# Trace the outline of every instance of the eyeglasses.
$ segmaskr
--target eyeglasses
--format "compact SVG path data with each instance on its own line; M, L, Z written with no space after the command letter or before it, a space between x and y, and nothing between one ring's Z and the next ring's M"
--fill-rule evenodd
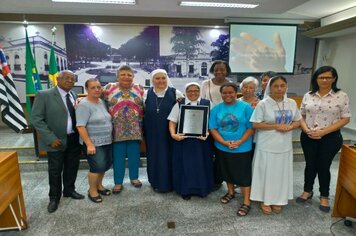
M317 79L322 80L331 80L335 78L333 77L317 77Z
M200 93L200 90L189 90L187 91L185 92L187 93Z

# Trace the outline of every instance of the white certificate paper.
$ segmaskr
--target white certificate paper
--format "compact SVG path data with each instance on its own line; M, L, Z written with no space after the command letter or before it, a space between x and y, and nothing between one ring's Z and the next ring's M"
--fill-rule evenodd
M204 111L202 110L187 110L189 109L185 110L185 114L183 122L183 133L186 134L201 134L203 129L204 117Z

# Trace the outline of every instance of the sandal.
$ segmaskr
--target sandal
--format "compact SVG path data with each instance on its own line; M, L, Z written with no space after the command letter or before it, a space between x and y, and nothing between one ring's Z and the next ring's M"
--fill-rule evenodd
M131 181L131 184L136 188L141 188L142 186L142 182L141 184L140 180L136 179L138 180L135 180Z
M312 199L313 195L313 191L309 192L303 192L302 195L296 198L296 202L299 203L303 203L311 199ZM306 194L304 193L308 193L308 194L307 198L303 198L302 196Z
M272 208L268 205L263 204L265 203L261 203L260 205L261 211L262 209L263 214L268 215L270 215L272 212Z
M104 196L108 196L111 195L111 191L108 189L104 189L102 190L98 189L97 192L102 195Z
M118 185L120 186L120 188L116 188L114 187L111 192L113 192L111 193L117 195L118 194L123 190L123 186L122 185Z
M282 210L282 206L276 205L272 205L272 207L271 207L273 212L277 214L279 214Z
M238 210L237 213L237 215L242 217L247 215L249 212L251 208L251 207L250 205L242 204Z
M319 210L325 213L328 213L330 210L330 206L328 200L330 199L327 197L322 197L321 195L320 200ZM324 204L322 206L322 200L324 200ZM325 205L325 202L327 202L327 205Z
M88 193L88 197L92 202L97 203L101 203L102 201L102 199L99 193L97 196L93 197L91 196L89 192Z
M226 204L230 202L234 197L235 199L235 193L233 194L227 193L222 197L220 198L220 202L224 204Z

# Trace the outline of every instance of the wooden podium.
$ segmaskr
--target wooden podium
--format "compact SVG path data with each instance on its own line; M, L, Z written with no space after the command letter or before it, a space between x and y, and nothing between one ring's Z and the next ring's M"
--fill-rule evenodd
M339 168L335 199L334 202L334 206L332 214L333 217L351 217L356 218L356 148L347 145L343 145L340 159L339 164Z
M18 161L17 152L0 152L0 230L7 230L16 229L21 230L27 228L27 220L26 213L23 196L21 180L19 169Z

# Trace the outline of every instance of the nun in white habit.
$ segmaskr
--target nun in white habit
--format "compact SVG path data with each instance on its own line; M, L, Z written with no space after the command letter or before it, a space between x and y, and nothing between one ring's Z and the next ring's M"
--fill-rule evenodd
M256 147L253 162L251 193L250 200L261 202L260 208L264 214L280 213L283 205L287 205L289 200L293 199L293 158L292 135L292 130L299 127L301 116L295 101L286 97L287 89L287 82L284 77L279 75L270 79L266 89L264 99L258 103L250 120L253 124L253 128L256 129Z

